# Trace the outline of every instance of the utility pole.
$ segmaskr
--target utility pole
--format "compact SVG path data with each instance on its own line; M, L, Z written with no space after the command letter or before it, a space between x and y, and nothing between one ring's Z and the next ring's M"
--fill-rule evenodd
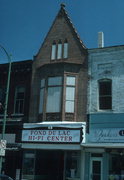
M6 93L5 100L4 109L4 113L2 125L2 129L1 140L2 141L4 142L5 138L4 140L5 136L4 138L5 134L6 125L7 115L8 101L9 94L10 82L11 68L11 54L10 56L4 47L0 45L0 48L4 51L7 56L9 65L8 74L7 80ZM3 157L4 156L0 155L0 173L1 175L2 165Z

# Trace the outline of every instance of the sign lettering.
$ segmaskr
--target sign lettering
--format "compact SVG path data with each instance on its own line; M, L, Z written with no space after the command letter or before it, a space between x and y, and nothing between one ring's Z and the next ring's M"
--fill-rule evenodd
M23 130L22 133L22 141L31 142L52 142L57 143L55 142L62 143L79 143L81 140L80 134L80 130Z

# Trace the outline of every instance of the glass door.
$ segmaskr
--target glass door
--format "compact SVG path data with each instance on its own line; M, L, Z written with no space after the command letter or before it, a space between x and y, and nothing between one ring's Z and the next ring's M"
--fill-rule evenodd
M91 161L90 172L90 180L102 180L102 158L98 157L91 157Z

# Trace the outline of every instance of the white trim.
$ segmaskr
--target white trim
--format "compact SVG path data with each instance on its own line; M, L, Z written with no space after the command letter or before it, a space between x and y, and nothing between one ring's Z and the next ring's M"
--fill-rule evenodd
M50 121L52 122L48 122L34 123L25 123L23 124L23 128L25 128L29 129L30 128L31 129L32 128L47 127L51 129L53 128L51 127L56 127L71 128L75 128L73 129L77 128L81 128L86 126L86 123L84 122L68 122L64 121L62 122L60 121L56 122Z
M89 180L92 180L92 176L93 172L92 173L93 169L93 161L99 161L100 163L101 168L99 169L101 169L100 180L104 179L103 178L103 164L102 157L91 157L90 162L90 169Z

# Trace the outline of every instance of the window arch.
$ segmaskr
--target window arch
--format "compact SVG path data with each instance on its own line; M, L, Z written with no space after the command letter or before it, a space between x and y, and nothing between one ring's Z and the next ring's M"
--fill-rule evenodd
M98 81L99 91L99 109L104 110L111 110L112 108L112 80L110 79L101 79Z

